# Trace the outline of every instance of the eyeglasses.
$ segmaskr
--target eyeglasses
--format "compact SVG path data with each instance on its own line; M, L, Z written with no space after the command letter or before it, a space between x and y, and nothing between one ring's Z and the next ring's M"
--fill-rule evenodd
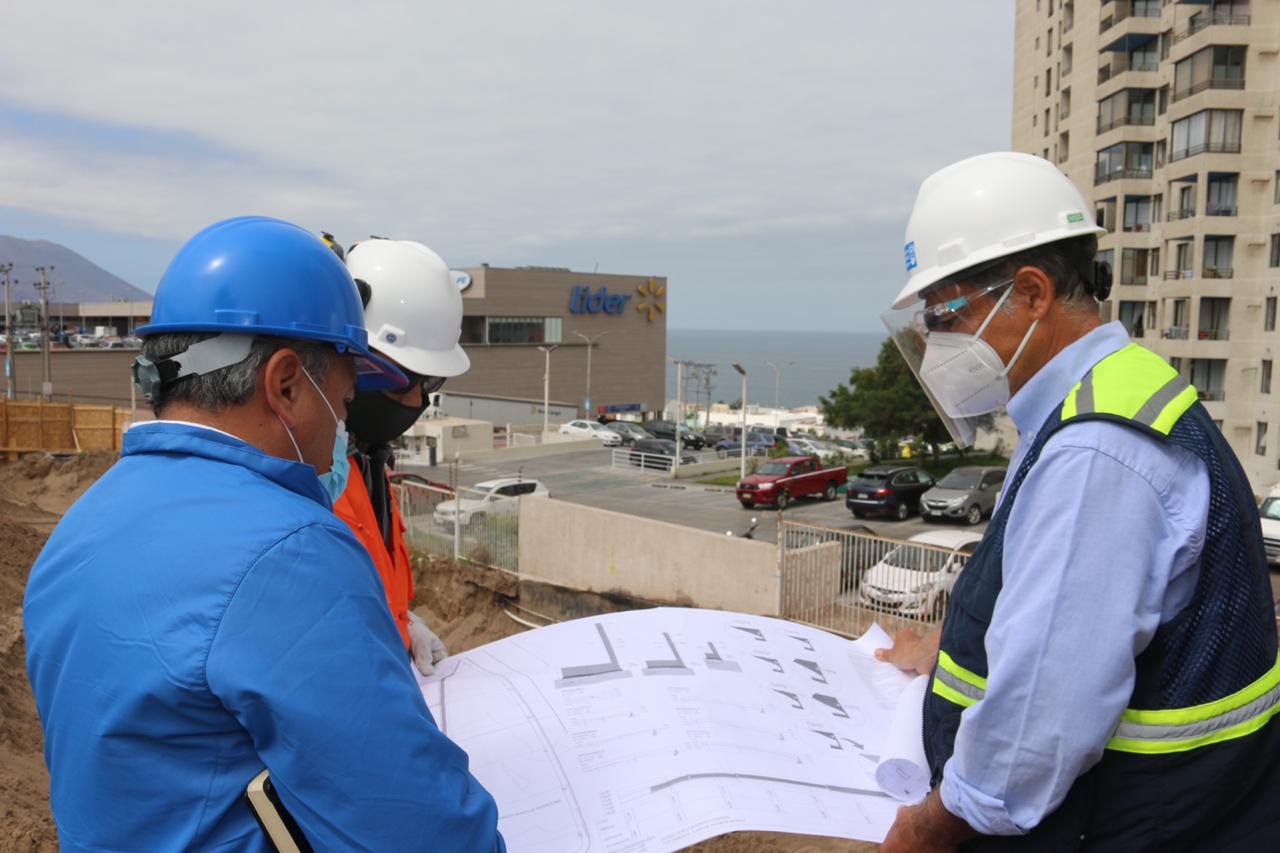
M428 376L417 374L407 370L402 370L408 381L406 385L400 388L390 389L386 392L393 396L402 397L412 392L416 387L420 388L424 399L439 390L447 382L447 377Z
M990 286L978 291L929 306L917 312L913 320L913 325L920 334L926 335L930 332L947 329L958 319L960 312L981 298L1013 283L1013 278Z

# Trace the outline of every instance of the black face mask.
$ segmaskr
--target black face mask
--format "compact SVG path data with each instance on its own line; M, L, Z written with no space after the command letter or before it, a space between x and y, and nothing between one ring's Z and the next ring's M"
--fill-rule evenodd
M388 442L406 432L430 404L430 400L424 393L422 405L416 406L407 406L389 397L380 391L358 391L348 407L346 423L349 431L353 434L359 444L368 447Z

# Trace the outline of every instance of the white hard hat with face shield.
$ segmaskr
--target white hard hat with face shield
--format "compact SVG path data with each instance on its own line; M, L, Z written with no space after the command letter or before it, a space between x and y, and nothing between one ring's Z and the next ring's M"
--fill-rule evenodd
M977 415L968 415L963 406L942 403L921 374L933 321L948 312L954 314L986 293L999 290L1008 281L931 308L926 315L919 304L930 290L970 278L999 264L1001 260L1019 252L1063 240L1107 233L1096 225L1079 190L1062 172L1042 158L1014 152L998 152L971 157L937 171L922 182L906 231L903 253L908 280L882 320L957 444L970 447L976 432ZM998 358L988 346L985 361ZM1009 297L1007 288L997 305Z

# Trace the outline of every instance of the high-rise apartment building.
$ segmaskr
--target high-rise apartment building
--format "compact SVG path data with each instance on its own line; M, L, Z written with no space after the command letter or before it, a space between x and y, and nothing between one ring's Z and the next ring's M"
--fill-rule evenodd
M1280 356L1276 301L1280 294L1280 0L1016 0L1013 148L1053 161L1078 185L1108 233L1099 239L1102 259L1112 262L1115 284L1103 313L1124 323L1133 338L1169 359L1199 390L1204 403L1240 458L1256 492L1263 493L1280 480L1280 377L1273 382L1274 363Z

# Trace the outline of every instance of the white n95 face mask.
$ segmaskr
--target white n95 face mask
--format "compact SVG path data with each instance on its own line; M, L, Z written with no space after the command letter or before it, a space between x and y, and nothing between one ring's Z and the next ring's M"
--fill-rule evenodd
M1038 319L1032 323L1007 366L1001 360L998 354L981 336L1012 291L1011 286L998 301L977 331L972 335L950 332L932 332L927 335L925 352L920 367L920 377L946 415L953 418L968 418L995 412L1007 404L1011 396L1008 375L1028 343L1038 323Z

